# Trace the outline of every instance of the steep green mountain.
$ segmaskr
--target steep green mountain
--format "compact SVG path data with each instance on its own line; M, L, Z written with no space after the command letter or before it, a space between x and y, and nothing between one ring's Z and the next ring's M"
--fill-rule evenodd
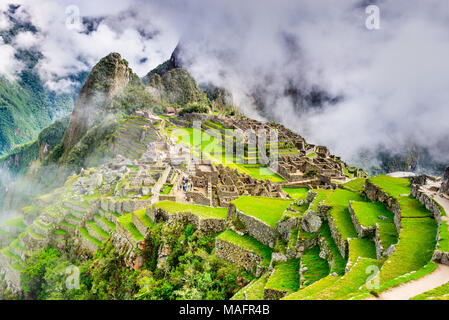
M56 94L46 91L34 74L23 74L23 81L26 85L19 82L12 82L0 77L0 155L5 154L11 151L13 147L30 141L36 138L41 130L56 120L68 114L73 109L73 97L68 94Z
M75 85L73 92L69 93L59 93L49 90L45 85L44 81L40 78L36 69L39 60L43 58L41 53L35 49L25 50L18 49L15 58L22 63L23 67L14 81L10 81L0 75L0 155L8 154L16 146L36 139L40 131L57 120L71 113L75 99L81 84L88 75L84 72L68 77ZM31 23L18 20L11 15L9 17L12 26L8 29L0 31L0 39L6 44L13 44L15 36L22 32L38 33L38 31ZM9 12L13 12L18 8L12 5Z

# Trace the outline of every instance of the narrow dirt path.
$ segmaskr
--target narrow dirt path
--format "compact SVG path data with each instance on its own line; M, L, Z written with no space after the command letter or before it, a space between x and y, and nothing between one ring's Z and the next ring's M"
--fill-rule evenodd
M371 298L366 300L407 300L415 296L435 288L449 282L449 266L438 264L437 269L433 272L431 274L427 275L422 278L417 280L411 281L402 285L391 289L383 293L377 298Z
M449 214L449 201L448 199L444 197L439 194L437 194L433 196L434 200L438 202L443 208L445 210L446 214Z

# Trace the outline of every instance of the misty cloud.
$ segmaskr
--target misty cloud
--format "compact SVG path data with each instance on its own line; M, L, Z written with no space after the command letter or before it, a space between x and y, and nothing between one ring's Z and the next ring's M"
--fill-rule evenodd
M247 115L260 119L264 117L276 120L301 134L310 142L329 146L332 152L343 156L346 161L357 159L361 150L374 150L381 145L395 153L412 143L427 147L437 159L448 161L449 107L449 65L446 60L449 55L449 5L443 0L417 1L374 1L380 8L381 30L368 30L365 26L365 8L369 1L345 0L336 2L331 0L275 1L262 0L232 1L171 0L83 1L46 1L17 0L24 7L16 13L20 19L30 19L39 31L35 36L23 35L16 40L17 46L37 45L45 58L38 65L42 77L54 90L71 88L68 75L90 69L100 58L113 51L120 52L140 76L168 58L180 38L182 46L180 58L185 66L199 82L211 82L232 91L235 102ZM68 30L65 26L65 7L72 4L79 6L84 23L81 30ZM310 100L292 101L291 96L285 93L292 89L298 90L304 98L317 90L324 92L328 99L319 100L319 108L309 108ZM0 46L0 54L11 56L12 48ZM263 114L256 106L265 105ZM258 103L253 99L257 92Z

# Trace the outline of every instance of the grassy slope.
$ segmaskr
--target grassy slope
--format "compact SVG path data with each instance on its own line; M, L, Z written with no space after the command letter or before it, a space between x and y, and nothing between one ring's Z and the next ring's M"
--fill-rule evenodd
M249 236L241 236L230 230L227 230L219 235L218 238L224 241L229 242L247 249L259 255L265 259L264 263L269 263L271 259L272 249L262 244L253 238Z
M294 199L305 199L307 195L308 191L308 189L306 188L294 188L286 187L281 189L288 194Z
M305 286L310 285L323 278L329 275L329 266L327 260L321 259L319 256L320 250L318 246L305 251L301 257L302 267L306 267L307 271L303 272L303 276L304 282L301 283Z
M227 209L225 208L210 207L206 206L189 204L183 203L178 203L170 201L162 201L153 205L157 208L160 208L167 211L171 213L182 212L189 212L193 214L197 215L203 218L220 218L225 219L227 215Z
M411 192L409 179L403 178L397 178L381 175L369 179L373 184L377 186L382 190L389 195L394 198L399 198L399 196L407 194L407 196Z
M278 290L282 291L293 292L297 291L299 287L299 259L292 259L286 262L282 263L275 266L273 273L269 278L265 286L266 288Z
M243 212L248 215L258 218L271 226L275 229L277 223L281 218L283 213L292 201L293 200L287 200L276 198L254 197L244 196L232 201L238 210Z
M359 201L363 201L363 198L358 194L354 192L342 189L338 189L330 194L326 199L326 204L333 208L328 212L334 220L338 231L343 239L356 238L357 234L351 219L348 208L349 202L351 200Z

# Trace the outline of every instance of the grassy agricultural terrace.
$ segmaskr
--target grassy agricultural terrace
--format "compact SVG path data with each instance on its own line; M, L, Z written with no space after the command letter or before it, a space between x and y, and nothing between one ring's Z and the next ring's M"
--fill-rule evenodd
M224 241L229 242L236 245L251 251L260 256L264 259L263 265L267 265L270 263L273 250L269 247L262 244L250 236L246 235L245 236L241 236L234 232L230 230L226 230L217 237Z
M240 163L242 161L237 161L235 155L226 155L225 146L221 135L214 136L195 128L184 127L182 128L171 126L167 127L167 134L174 139L176 143L180 143L194 148L194 154L197 156L201 155L202 157L213 161L217 164L222 164L257 179L266 180L270 180L273 182L283 182L286 180L264 165L259 163L250 164ZM257 160L257 157L251 159ZM226 137L230 139L234 137ZM230 157L230 159L226 159L226 157Z
M387 194L392 197L397 199L401 196L405 195L409 195L411 191L410 183L408 179L404 178L397 178L384 175L380 175L369 179L372 183L378 187Z
M281 220L283 212L287 209L287 207L291 204L292 200L288 200L276 198L242 196L242 197L231 202L240 211L247 215L255 217L261 220L274 228L276 228L277 221Z
M281 291L285 291L289 293L296 292L299 288L299 259L293 259L279 264L275 266L273 272L266 283L265 288Z
M307 188L299 188L283 187L282 190L288 194L291 198L296 199L305 199L307 196L309 189Z
M227 209L225 208L213 207L183 203L179 203L171 201L160 201L162 202L155 203L153 207L162 209L170 213L180 213L182 212L187 213L191 213L198 216L202 218L221 218L226 219L227 213Z

